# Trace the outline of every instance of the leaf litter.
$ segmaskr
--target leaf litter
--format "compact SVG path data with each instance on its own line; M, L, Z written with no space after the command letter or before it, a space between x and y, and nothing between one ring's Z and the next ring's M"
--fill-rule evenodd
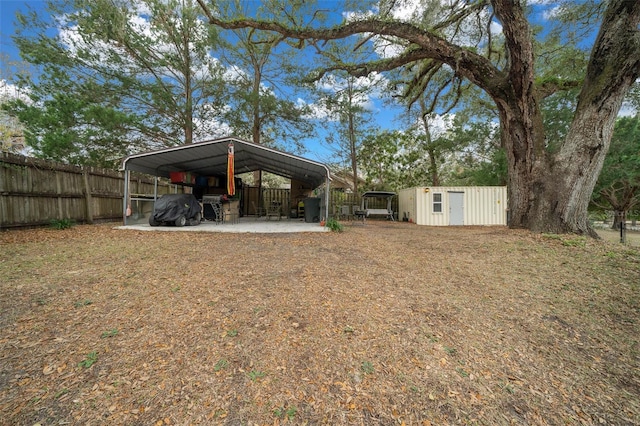
M111 225L79 226L62 231L40 229L0 232L0 326L0 424L122 424L177 425L198 424L253 425L320 424L405 425L478 424L640 424L640 251L601 241L567 244L571 237L553 237L496 227L434 228L407 224L370 221L364 226L348 226L341 234L256 234L148 233L112 229Z

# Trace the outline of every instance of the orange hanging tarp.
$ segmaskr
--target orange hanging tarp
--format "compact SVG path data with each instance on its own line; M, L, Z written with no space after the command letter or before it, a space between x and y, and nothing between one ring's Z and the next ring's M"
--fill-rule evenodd
M229 143L228 148L228 153L227 176L227 193L230 197L235 195L235 190L234 167L234 147L233 143Z

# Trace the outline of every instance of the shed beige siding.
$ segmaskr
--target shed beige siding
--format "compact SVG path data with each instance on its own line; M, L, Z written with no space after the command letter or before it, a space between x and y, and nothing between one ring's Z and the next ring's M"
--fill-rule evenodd
M448 226L452 224L451 206L450 199L453 193L462 194L463 205L462 212L457 212L463 219L462 225L507 225L507 192L506 187L499 186L485 187L473 186L475 187L418 187L406 189L399 191L399 218L406 217L416 224L434 226ZM438 209L438 204L441 211L433 211Z

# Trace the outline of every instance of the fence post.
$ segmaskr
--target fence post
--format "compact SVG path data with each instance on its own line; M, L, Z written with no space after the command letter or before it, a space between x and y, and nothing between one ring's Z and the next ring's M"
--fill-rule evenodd
M93 224L93 216L92 199L92 195L89 176L89 172L88 167L83 167L83 174L82 172L84 182L85 204L85 215L86 223Z
M56 183L56 192L58 196L57 199L57 219L61 219L59 220L65 219L64 216L62 199L61 194L62 196L62 189L60 173L58 170L54 170L55 177Z

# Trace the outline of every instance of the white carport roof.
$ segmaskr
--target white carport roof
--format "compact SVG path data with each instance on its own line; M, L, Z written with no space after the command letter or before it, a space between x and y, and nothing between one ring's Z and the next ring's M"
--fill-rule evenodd
M202 141L191 144L131 155L123 159L121 169L139 172L161 177L169 177L171 172L177 172L181 171L190 172L203 176L219 176L226 175L227 167L228 144L233 141L234 147L235 169L236 174L261 170L303 182L312 188L316 188L329 181L330 175L328 167L323 164L247 141L233 137L222 138Z

